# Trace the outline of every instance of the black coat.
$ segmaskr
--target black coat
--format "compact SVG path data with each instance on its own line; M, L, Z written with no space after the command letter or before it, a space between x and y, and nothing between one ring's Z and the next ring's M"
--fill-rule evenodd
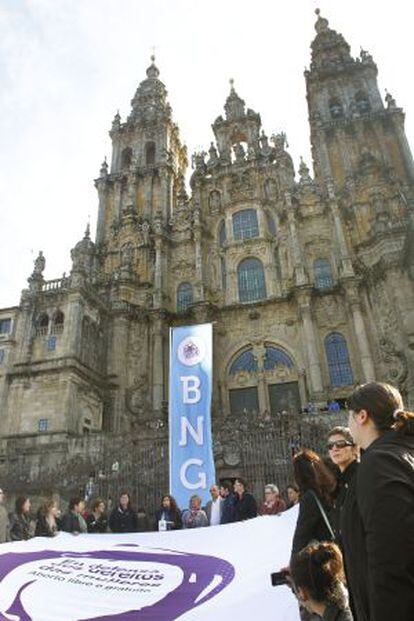
M292 549L292 555L295 554L305 547L312 541L330 541L332 538L320 511L312 492L309 490L301 495L299 503L299 513L293 538ZM329 518L329 507L324 499L319 498L322 505Z
M125 510L122 509L120 505L119 505L112 510L109 519L109 524L110 530L114 533L122 533L137 532L137 515L135 511L130 507Z
M356 476L359 465L356 459L349 464L349 465L344 472L339 472L337 479L337 487L335 491L335 495L332 508L331 507L329 518L336 537L336 542L341 545L341 516L346 498L350 489L356 486Z
M413 621L414 617L414 436L403 436L391 430L373 442L362 455L356 483L356 501L360 516L356 515L353 524L343 524L343 537L345 546L347 571L350 579L354 602L359 605L365 617L361 616L362 621L366 619L370 621ZM344 519L352 507L345 510ZM359 588L354 593L354 584ZM356 596L360 597L356 603Z
M173 512L162 507L156 511L155 518L156 518L155 525L157 532L159 528L159 521L163 519L167 520L167 530L173 530L182 529L182 519L181 512L178 510L177 512Z
M27 540L31 538L31 534L30 529L31 525L31 521L29 516L24 514L12 514L10 521L10 535L11 541L16 541Z
M78 514L72 511L68 511L67 513L63 515L61 526L61 530L66 532L73 533L82 533L82 528L80 523L80 519Z
M231 523L235 521L234 508L237 499L235 493L230 493L224 500L222 507L221 518L220 523L223 524Z
M108 522L107 516L104 514L96 518L94 514L91 513L86 516L86 521L88 533L98 533L102 534L107 532Z
M236 493L236 500L234 504L234 520L235 522L253 518L257 517L258 514L257 509L257 504L255 499L252 494L248 492L244 492L241 498Z
M49 522L47 520L45 515L39 514L36 523L35 532L35 536L52 537L56 535L58 531L57 524L55 529L51 529Z

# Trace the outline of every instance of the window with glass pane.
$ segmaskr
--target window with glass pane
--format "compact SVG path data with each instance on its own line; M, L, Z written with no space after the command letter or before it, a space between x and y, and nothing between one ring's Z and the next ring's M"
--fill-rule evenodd
M40 432L44 432L48 430L48 419L39 419L38 424L38 431Z
M269 233L272 235L276 235L276 231L277 233L275 222L272 216L266 212L266 217Z
M325 349L329 370L331 385L334 387L352 385L354 382L353 377L346 340L342 334L335 332L328 335L325 339Z
M239 298L240 302L246 302L258 300L266 298L266 292L265 277L262 263L259 259L253 258L248 258L241 262L238 267L238 280Z
M257 361L252 352L252 350L246 350L235 359L231 365L229 372L230 375L233 375L241 371L246 371L250 373L258 371Z
M4 349L0 349L0 363L1 365L4 361L5 357L5 351Z
M57 342L57 337L55 336L50 336L47 340L46 342L46 346L48 351L55 351Z
M7 318L3 319L0 319L0 334L9 334L11 330L11 318Z
M233 233L234 239L239 240L255 237L259 235L258 219L256 210L252 209L246 209L233 214Z
M219 244L222 248L226 241L226 232L225 221L223 220L220 225L219 228Z
M288 367L289 369L293 368L293 363L290 357L282 350L278 348L271 346L266 346L265 351L265 357L263 366L265 370L270 370L274 369L278 365L282 365Z
M193 286L189 283L181 283L178 288L177 295L177 311L182 312L186 310L193 301Z
M257 387L253 387L249 388L235 389L230 390L230 405L231 413L235 415L243 414L243 412L256 413L259 411L259 404Z
M314 275L315 287L320 290L332 288L334 283L333 278L331 265L328 259L321 258L314 261Z

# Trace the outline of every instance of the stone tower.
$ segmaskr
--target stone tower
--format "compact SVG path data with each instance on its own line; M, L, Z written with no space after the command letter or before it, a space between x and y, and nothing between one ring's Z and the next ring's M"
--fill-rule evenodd
M383 169L391 169L402 184L412 183L414 179L414 163L404 130L404 114L389 92L385 95L385 108L377 83L377 67L371 55L361 48L359 58L352 58L350 47L342 35L330 28L328 20L322 17L317 9L318 18L315 27L317 34L311 46L312 52L310 69L305 73L315 173L316 180L332 179L338 187L342 187L348 178L357 170L374 162Z

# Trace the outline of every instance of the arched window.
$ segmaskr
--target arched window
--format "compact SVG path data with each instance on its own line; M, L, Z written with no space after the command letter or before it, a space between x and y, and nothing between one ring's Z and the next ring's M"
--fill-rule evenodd
M333 278L331 265L328 259L324 258L319 258L314 261L314 279L315 287L320 290L328 289L332 288L334 283Z
M226 231L225 222L226 221L222 220L219 227L218 234L218 238L220 247L223 247L226 241Z
M237 270L238 276L238 282L239 298L240 302L247 302L264 299L266 298L266 291L265 278L263 266L260 260L256 258L247 258L240 262Z
M52 333L55 334L63 332L64 324L64 314L61 310L57 310L53 317L52 324Z
M226 263L224 257L220 257L221 278L222 282L222 287L223 291L225 291L227 287L227 276Z
M329 371L331 385L335 387L352 385L354 383L351 365L350 363L347 344L343 335L337 332L333 332L326 336L325 341L325 349Z
M121 166L122 168L129 167L131 162L132 156L132 150L130 147L126 147L128 148L123 149L121 156Z
M329 107L330 113L332 119L335 119L343 117L343 108L341 102L337 99L331 99L329 103Z
M278 365L286 366L290 369L294 367L293 362L289 356L282 350L276 347L269 345L265 347L265 356L263 365L265 370L272 370Z
M233 231L234 239L239 240L255 237L259 235L259 230L257 214L256 210L252 209L245 209L233 214Z
M360 91L355 95L356 108L360 114L365 114L371 111L371 107L368 96L364 92Z
M185 282L180 284L177 291L177 311L182 312L186 310L193 301L193 286L189 283Z
M250 373L257 372L258 368L257 361L253 354L251 349L245 351L236 358L231 365L229 370L229 374L233 375L241 371L245 371Z
M45 335L48 333L49 321L49 317L47 313L43 313L38 317L37 324L37 329L36 331L38 335Z
M266 216L267 224L269 233L274 236L275 236L277 232L275 222L272 216L267 212L265 212Z
M147 142L145 146L145 159L146 165L153 165L155 162L155 157L156 147L155 142L150 141L152 142Z

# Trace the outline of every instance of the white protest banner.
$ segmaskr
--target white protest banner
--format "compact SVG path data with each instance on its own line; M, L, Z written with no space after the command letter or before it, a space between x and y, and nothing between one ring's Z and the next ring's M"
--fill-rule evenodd
M174 621L208 621L234 618L238 621L267 620L299 621L297 602L287 586L271 587L270 574L287 564L297 511L296 507L279 516L266 516L240 523L191 530L121 535L74 535L63 533L54 538L38 538L25 542L0 544L0 621Z

